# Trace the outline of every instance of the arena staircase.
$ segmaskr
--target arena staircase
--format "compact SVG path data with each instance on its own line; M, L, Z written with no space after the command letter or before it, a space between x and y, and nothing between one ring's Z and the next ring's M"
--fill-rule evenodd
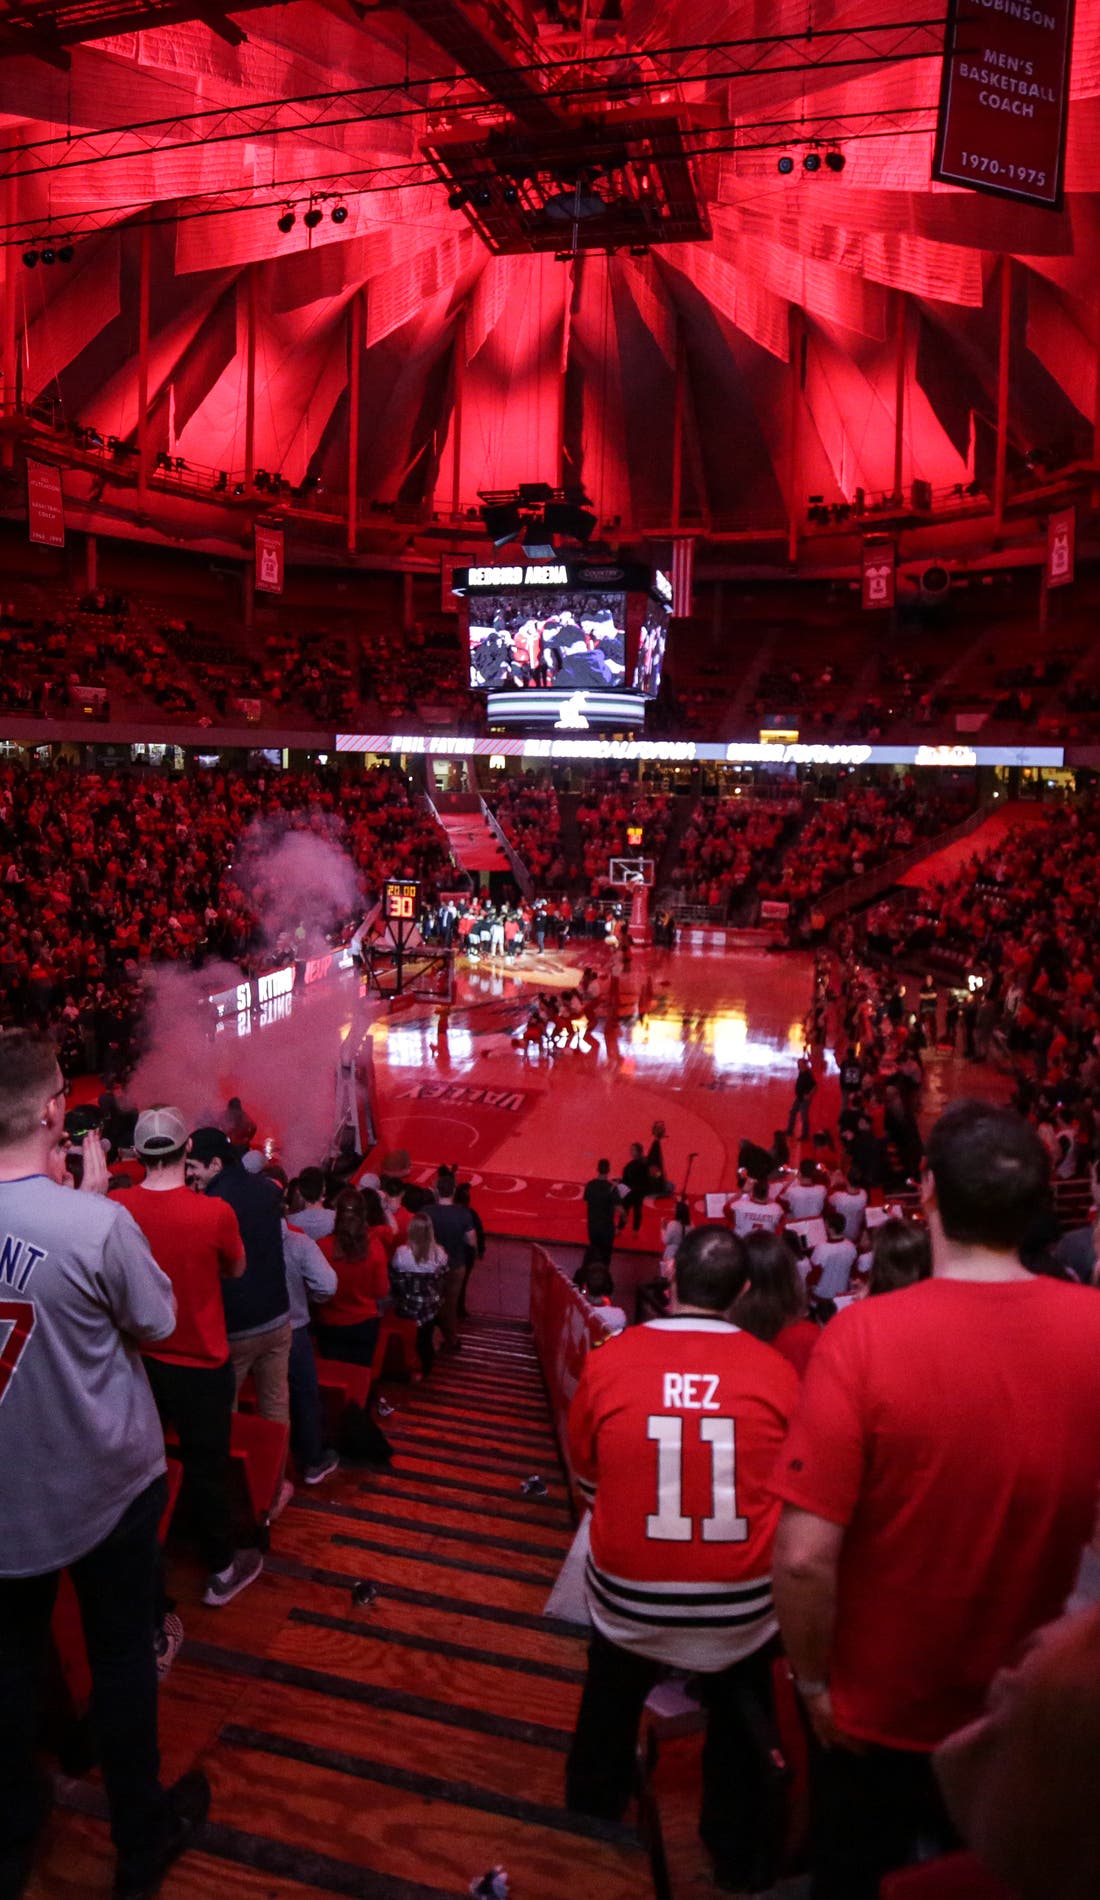
M563 1807L564 1760L584 1678L585 1631L541 1613L572 1536L572 1523L531 1334L525 1325L494 1319L465 1325L460 1353L440 1359L429 1381L385 1388L396 1410L380 1421L394 1448L392 1468L344 1468L323 1488L299 1490L274 1528L264 1575L221 1611L201 1608L199 1575L171 1570L188 1639L161 1694L162 1748L167 1779L199 1764L213 1784L212 1814L200 1842L163 1884L164 1900L319 1900L337 1893L363 1900L454 1900L491 1867L505 1867L514 1900L643 1900L652 1893L650 1860L630 1828L569 1815ZM31 1900L107 1894L111 1858L100 1791L93 1782L64 1783ZM524 1496L523 1481L540 1475L547 1495Z
M474 794L437 794L432 799L440 822L446 832L450 848L461 869L475 875L483 871L512 873L512 865L500 840L491 827L480 797Z
M698 801L696 793L677 793L673 800L670 827L663 850L654 870L654 887L658 892L667 886L679 857L682 840Z

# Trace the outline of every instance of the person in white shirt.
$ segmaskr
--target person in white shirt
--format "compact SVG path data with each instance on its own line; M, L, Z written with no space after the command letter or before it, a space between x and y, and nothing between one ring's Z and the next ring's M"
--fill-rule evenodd
M834 1176L834 1185L827 1204L843 1216L845 1237L849 1240L858 1242L864 1223L868 1199L867 1190L851 1183L845 1175Z
M792 1220L802 1220L820 1217L825 1206L828 1186L821 1180L813 1159L806 1159L800 1165L797 1179L786 1188L780 1197L781 1202Z
M857 1249L854 1241L845 1237L844 1216L831 1206L825 1208L823 1216L826 1230L826 1240L814 1248L810 1256L810 1267L820 1274L814 1290L816 1297L822 1300L836 1300L848 1294L852 1270L857 1260Z
M755 1231L779 1232L783 1224L784 1212L779 1202L769 1198L767 1179L761 1178L753 1181L751 1191L727 1203L727 1216L732 1219L733 1231L740 1237Z

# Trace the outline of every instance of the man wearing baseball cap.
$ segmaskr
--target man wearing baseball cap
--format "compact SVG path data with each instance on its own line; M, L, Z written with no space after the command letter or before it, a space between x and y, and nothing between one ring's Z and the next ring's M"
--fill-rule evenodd
M186 1184L185 1166L190 1147L187 1124L178 1108L163 1105L142 1111L135 1125L133 1145L147 1172L143 1184L127 1196L126 1204L147 1238L153 1255L172 1283L178 1311L174 1334L146 1352L146 1368L163 1424L176 1427L184 1475L196 1522L202 1557L209 1574L203 1601L212 1607L227 1603L258 1576L263 1561L257 1549L235 1550L231 1533L230 1438L235 1382L229 1351L221 1287L245 1272L245 1253L237 1220L229 1204L194 1193ZM165 1675L184 1637L181 1620L162 1603L157 1668Z

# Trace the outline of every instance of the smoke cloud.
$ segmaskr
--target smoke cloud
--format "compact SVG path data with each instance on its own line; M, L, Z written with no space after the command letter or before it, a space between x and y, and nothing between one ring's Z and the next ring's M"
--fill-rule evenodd
M236 964L208 963L199 972L173 963L154 966L148 977L142 1054L125 1094L138 1109L160 1102L178 1105L191 1127L220 1122L229 1096L238 1095L258 1125L260 1139L272 1136L281 1159L291 1174L321 1159L332 1141L336 1116L335 1080L341 1042L356 1002L354 978L333 978L310 991L276 999L245 1018L228 1005L219 1023L210 996L235 989L243 974ZM229 875L247 897L257 919L261 959L292 950L299 956L321 954L328 948L327 933L362 910L359 873L338 842L338 825L319 816L310 822L324 829L293 829L290 820L258 820L244 834Z

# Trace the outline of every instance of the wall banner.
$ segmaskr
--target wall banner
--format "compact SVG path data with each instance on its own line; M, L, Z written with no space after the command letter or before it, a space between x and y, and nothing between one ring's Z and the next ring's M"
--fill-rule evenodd
M1055 210L1062 205L1074 0L949 0L932 176L936 179Z

